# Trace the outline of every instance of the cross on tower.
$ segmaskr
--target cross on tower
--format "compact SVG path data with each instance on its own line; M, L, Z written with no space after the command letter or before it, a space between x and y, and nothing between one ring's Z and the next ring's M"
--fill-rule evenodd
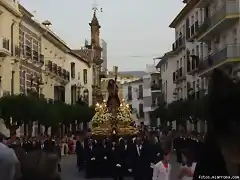
M93 5L92 10L95 12L99 10L98 7L100 5L98 5L96 0L94 0L94 1ZM100 12L102 12L102 8L100 8Z
M94 0L93 6L92 9L95 13L98 9L98 5L96 1L97 0Z

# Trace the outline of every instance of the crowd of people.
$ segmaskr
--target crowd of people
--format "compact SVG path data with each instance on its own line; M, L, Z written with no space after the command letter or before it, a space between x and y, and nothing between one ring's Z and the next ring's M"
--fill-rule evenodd
M85 172L86 178L111 178L115 180L122 180L126 177L132 177L136 180L155 180L164 179L168 180L171 172L171 162L169 162L172 153L176 151L177 161L183 164L182 169L190 169L191 174L185 170L180 171L179 177L181 178L185 176L189 177L193 176L194 169L194 165L197 161L197 150L201 149L201 139L193 133L189 135L178 132L173 130L166 133L146 132L140 134L133 137L93 137L89 134L79 133L61 138L47 136L43 136L27 138L19 138L13 135L9 138L0 137L0 171L1 173L0 180L30 180L34 179L39 180L54 180L61 179L60 173L62 169L60 161L62 156L74 153L76 153L76 159L78 170Z
M239 179L240 175L239 137L240 119L239 113L240 93L240 82L234 80L226 74L220 71L214 70L209 86L208 95L207 125L208 125L207 133L203 136L194 132L190 133L181 130L177 131L173 130L156 132L152 131L145 131L134 137L92 137L90 133L83 134L79 133L75 134L74 141L72 137L62 141L60 139L47 136L41 136L37 138L18 138L14 135L7 139L0 135L0 180L57 180L61 179L60 173L61 171L60 161L63 154L70 154L76 151L77 166L80 171L84 170L87 178L98 177L96 178L109 177L118 180L124 179L124 177L131 176L136 180L169 180L171 172L171 163L170 158L173 153L177 158L177 162L181 164L177 178L182 180L215 179Z
M169 179L171 171L171 164L169 161L172 153L175 153L177 157L177 161L182 164L180 171L179 178L188 177L193 177L194 170L200 154L202 143L202 137L193 133L189 134L174 131L170 131L166 134L160 136L155 133L151 133L132 137L118 137L104 138L96 137L80 138L83 136L77 136L76 146L77 164L80 172L85 168L86 178L96 178L109 177L115 180L121 180L125 177L132 176L136 180L151 180Z
M7 138L0 134L0 180L46 180L56 180L61 179L59 172L61 172L61 168L60 161L64 152L63 148L66 150L70 148L64 148L63 146L65 143L58 138L54 138L49 136L29 137L24 137L20 138L13 134L11 137ZM69 151L64 153L70 153Z

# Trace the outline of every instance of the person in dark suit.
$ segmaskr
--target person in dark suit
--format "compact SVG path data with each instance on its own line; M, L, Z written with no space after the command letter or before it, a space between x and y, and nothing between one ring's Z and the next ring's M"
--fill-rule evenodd
M57 139L56 141L55 148L56 154L57 154L59 159L58 168L58 172L61 172L62 170L60 162L61 160L61 156L62 158L61 152L60 139Z
M131 160L131 169L128 170L133 172L132 173L134 178L134 180L144 180L146 176L146 167L148 166L146 154L147 154L146 147L145 145L144 147L140 137L137 137L133 146L132 145L130 156L132 157Z
M130 162L131 158L130 154L131 144L128 143L127 139L122 140L120 142L120 146L121 156L124 161L123 164L124 162L123 167L123 172L124 176L129 176L131 175L129 171L128 170L130 167Z
M84 169L84 165L85 153L84 149L85 145L84 140L79 137L81 136L77 136L76 139L76 146L75 150L77 158L77 165L79 172Z
M100 169L99 167L100 171L100 177L104 178L106 177L110 177L109 168L110 170L110 159L111 145L110 145L108 140L103 138L102 143L100 147L99 160L100 158Z
M110 154L111 173L112 178L115 180L122 180L123 178L123 169L124 161L121 156L121 154L122 156L120 147L114 140L112 143Z
M86 169L85 174L86 172L86 178L94 178L96 175L96 167L97 169L96 164L97 166L96 161L96 156L97 154L96 149L94 145L92 140L89 140L88 145L88 146L84 148L85 159L86 165Z

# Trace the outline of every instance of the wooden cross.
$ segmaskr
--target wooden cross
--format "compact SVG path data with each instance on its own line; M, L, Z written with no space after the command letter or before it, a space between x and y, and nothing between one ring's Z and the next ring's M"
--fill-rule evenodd
M114 66L114 69L115 81L117 81L118 73L118 67L116 66Z

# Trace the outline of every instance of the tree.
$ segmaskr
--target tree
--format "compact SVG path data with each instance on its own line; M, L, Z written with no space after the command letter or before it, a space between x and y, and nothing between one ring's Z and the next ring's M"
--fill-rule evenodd
M23 95L8 95L10 96L5 96L0 99L1 117L6 127L6 128L10 130L10 134L12 134L16 133L16 130L28 119L30 114L29 111L26 110L26 107L28 103L29 102L27 97Z

